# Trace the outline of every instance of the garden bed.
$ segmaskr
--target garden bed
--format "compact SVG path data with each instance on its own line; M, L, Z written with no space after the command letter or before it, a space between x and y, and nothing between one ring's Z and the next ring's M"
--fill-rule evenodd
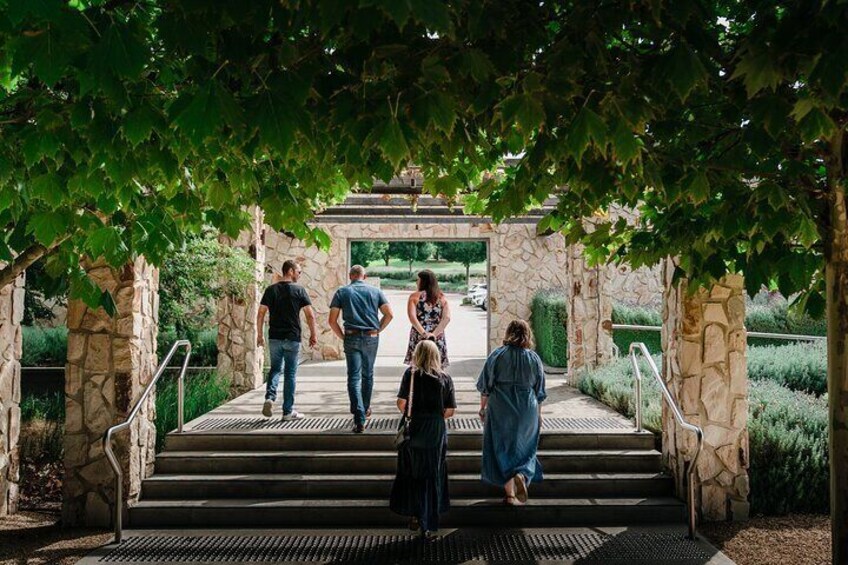
M700 528L700 533L738 565L786 564L797 565L818 565L831 563L831 528L828 515L792 514L785 516L756 516L745 522L724 522L703 524Z

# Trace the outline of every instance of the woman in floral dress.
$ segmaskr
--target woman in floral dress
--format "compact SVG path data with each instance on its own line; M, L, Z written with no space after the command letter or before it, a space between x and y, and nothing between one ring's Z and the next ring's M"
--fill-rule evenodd
M422 340L427 339L434 340L440 352L442 368L449 367L449 362L446 343L445 329L450 321L450 308L444 293L440 290L436 276L431 270L426 269L418 273L417 286L418 290L410 295L407 305L407 313L412 326L410 333L408 348L404 363L410 365L416 345Z

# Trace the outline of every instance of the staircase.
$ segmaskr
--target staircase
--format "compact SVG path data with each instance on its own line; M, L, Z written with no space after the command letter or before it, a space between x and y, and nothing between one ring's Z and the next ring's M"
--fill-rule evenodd
M213 426L183 434L169 434L164 451L157 457L154 474L143 482L140 501L129 509L130 527L328 527L388 527L405 525L405 519L388 510L388 499L394 473L396 453L391 445L396 418L373 419L363 435L350 434L345 420L322 423L318 419L282 424L275 420L264 429L240 429L234 419L229 427ZM685 505L673 496L673 481L662 471L660 455L654 448L654 435L621 429L591 429L591 421L576 429L574 422L562 417L544 421L539 452L546 480L530 487L530 502L521 508L502 505L502 491L480 482L481 433L477 419L457 418L450 421L448 465L452 508L443 518L444 527L505 526L513 527L610 526L685 522Z

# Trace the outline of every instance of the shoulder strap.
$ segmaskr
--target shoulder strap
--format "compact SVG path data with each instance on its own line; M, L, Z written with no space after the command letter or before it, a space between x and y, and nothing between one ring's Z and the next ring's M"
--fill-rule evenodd
M414 391L414 386L415 368L413 367L410 372L410 388L409 397L407 405L406 416L411 418L412 412L413 395Z

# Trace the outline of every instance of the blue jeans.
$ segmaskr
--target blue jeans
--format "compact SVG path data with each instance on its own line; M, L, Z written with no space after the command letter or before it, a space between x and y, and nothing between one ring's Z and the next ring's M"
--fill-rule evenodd
M358 335L346 335L344 341L344 347L347 369L347 385L350 402L350 411L353 415L355 422L361 424L365 424L365 413L370 407L373 385L374 365L379 342L379 336Z
M284 375L283 400L283 414L290 414L294 408L295 386L295 378L298 365L298 360L300 345L300 341L269 339L268 344L270 356L270 368L267 382L265 400L275 401L277 396L277 390L281 373Z

